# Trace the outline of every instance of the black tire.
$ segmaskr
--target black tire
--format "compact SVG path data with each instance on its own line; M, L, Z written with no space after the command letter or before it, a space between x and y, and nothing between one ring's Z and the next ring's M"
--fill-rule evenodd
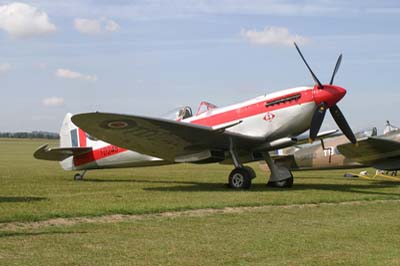
M236 168L230 173L229 178L229 186L234 189L249 189L251 185L252 175L250 171L248 169L244 168Z
M254 179L256 177L256 173L253 168L252 168L248 166L244 166L243 168L247 170L250 174L251 179Z
M293 180L294 182L293 176L291 177L283 180L277 181L270 181L266 184L271 187L282 188L291 188L293 185Z
M83 180L83 176L80 174L78 173L74 175L74 179L75 181L79 181Z

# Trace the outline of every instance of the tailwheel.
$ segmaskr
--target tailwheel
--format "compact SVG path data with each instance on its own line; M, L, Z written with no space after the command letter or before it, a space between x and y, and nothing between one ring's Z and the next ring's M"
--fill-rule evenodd
M253 173L247 168L236 168L230 173L229 178L229 186L234 189L249 189L251 185L252 178L254 178Z
M83 180L83 176L79 173L76 173L74 176L74 180L76 181L80 181Z
M267 186L279 188L291 188L293 185L293 181L294 181L292 173L290 178L289 176L289 178L277 181L269 181L267 184Z
M83 173L77 173L74 175L74 179L75 181L79 181L83 180L84 176L86 172L86 171L81 172Z

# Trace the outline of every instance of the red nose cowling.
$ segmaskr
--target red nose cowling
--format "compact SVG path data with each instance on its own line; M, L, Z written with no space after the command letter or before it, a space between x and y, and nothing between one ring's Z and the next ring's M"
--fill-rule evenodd
M323 85L323 89L319 89L318 85L316 85L313 90L313 95L315 103L318 105L323 102L325 103L328 108L332 107L333 106L339 101L343 98L346 93L345 89L341 87L332 85Z

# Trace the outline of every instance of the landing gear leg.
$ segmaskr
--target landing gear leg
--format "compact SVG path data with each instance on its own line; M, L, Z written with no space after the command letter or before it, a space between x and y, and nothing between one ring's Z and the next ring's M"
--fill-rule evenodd
M255 171L250 167L246 166L243 166L239 161L238 156L236 152L233 147L233 142L231 138L231 140L230 151L235 168L230 174L228 180L229 186L234 189L249 189L251 185L252 179L256 177Z
M74 175L74 179L75 181L79 181L83 180L84 176L85 175L87 171L85 170L81 173L77 173Z
M271 173L269 180L267 184L268 186L280 188L288 188L292 187L293 183L293 176L291 172L287 168L280 166L276 165L274 161L271 158L268 153L267 153L265 157L265 160L268 165L269 168Z
M288 178L281 180L277 181L273 181L269 180L267 184L267 186L281 188L291 188L293 185L293 175L291 174L292 175Z

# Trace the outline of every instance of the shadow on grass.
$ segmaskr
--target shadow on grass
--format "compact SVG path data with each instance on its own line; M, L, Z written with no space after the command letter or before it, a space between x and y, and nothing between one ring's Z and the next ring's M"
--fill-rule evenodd
M393 196L400 197L400 193L385 192L377 191L371 191L371 189L384 188L388 188L400 185L397 183L386 181L374 181L373 183L357 184L303 184L305 183L294 184L292 188L288 188L284 189L280 188L273 188L269 187L264 184L253 184L249 190L243 190L246 191L292 191L320 190L331 191L347 192L354 193L376 195ZM114 182L129 183L163 184L166 186L154 187L146 187L142 190L153 191L199 192L232 192L233 190L229 188L228 184L203 182L202 182L167 180L153 180L131 179L87 179L83 181L89 182L114 183Z
M131 178L133 179L85 179L78 182L82 182L109 183L150 183L157 184L155 183L166 184L197 184L198 182L181 181L171 180L147 180L137 179Z
M13 237L22 237L33 236L50 235L69 234L83 234L88 232L72 232L58 231L60 232L52 231L54 232L48 231L50 232L0 232L0 238Z
M31 202L47 200L47 198L43 197L38 197L18 196L9 196L11 197L4 196L0 196L0 203L5 202Z
M385 192L377 191L373 191L369 190L378 188L378 186L370 185L360 185L338 184L294 184L292 188L272 188L267 186L263 184L253 184L248 191L254 191L258 192L263 191L296 191L319 190L345 192L373 195L393 196L400 197L400 193ZM231 192L232 191L227 184L222 184L199 183L195 184L176 186L156 187L144 188L144 190L151 191L170 191L193 192L201 192L205 191L210 192L221 192L219 191ZM380 185L379 184L379 188L391 187L393 186L384 186Z

